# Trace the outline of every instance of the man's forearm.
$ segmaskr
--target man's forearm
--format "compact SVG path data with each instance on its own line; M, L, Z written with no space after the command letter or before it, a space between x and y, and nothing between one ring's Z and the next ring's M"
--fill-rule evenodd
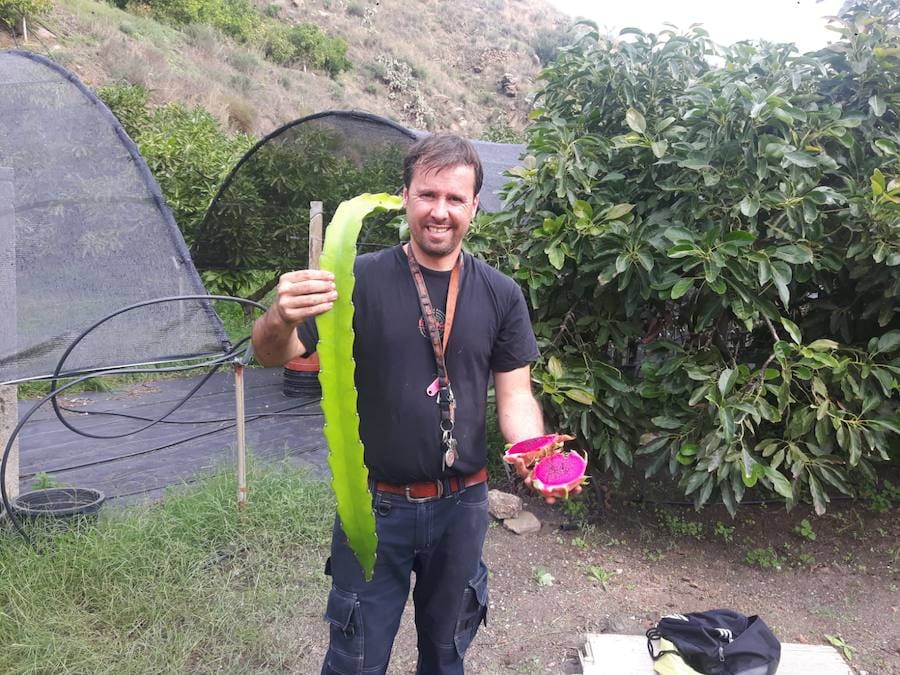
M498 396L497 403L498 422L501 433L507 442L514 443L530 438L544 435L544 426L542 412L538 403L530 391L521 391L503 396Z
M297 335L296 328L281 321L271 308L254 323L252 331L252 342L256 359L261 365L268 367L277 367L300 355L305 351L302 344Z

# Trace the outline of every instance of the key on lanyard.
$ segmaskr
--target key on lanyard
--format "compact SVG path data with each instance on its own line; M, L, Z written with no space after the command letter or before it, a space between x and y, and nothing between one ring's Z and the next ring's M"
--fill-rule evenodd
M442 443L445 449L445 451L442 456L442 470L453 466L458 456L458 445L457 441L452 435L452 430L445 430L443 433Z

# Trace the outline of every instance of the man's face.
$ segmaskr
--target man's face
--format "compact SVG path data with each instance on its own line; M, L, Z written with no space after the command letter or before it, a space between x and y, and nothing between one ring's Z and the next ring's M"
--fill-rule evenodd
M474 192L475 173L473 167L466 165L458 165L434 172L414 171L410 186L403 189L403 203L406 210L412 241L417 255L422 254L424 258L422 262L436 266L448 262L455 262L462 240L477 209L478 199Z

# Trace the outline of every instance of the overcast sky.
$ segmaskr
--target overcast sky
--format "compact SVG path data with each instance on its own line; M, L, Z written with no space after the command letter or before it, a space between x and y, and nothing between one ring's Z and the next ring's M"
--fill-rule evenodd
M728 44L741 40L761 38L779 42L793 42L802 51L816 50L839 38L838 34L825 29L827 15L835 15L842 4L841 0L571 0L549 0L561 11L572 16L581 16L596 21L601 30L616 34L620 28L632 26L651 32L659 30L666 21L685 29L693 23L702 23L715 43Z

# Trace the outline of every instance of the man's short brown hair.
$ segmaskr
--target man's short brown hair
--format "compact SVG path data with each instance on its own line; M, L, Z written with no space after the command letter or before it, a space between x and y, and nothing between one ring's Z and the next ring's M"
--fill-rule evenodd
M405 188L409 188L415 171L436 172L457 166L471 166L475 172L474 195L479 194L483 180L483 170L479 155L471 142L465 138L449 133L437 133L421 139L411 146L404 160L403 169L403 177Z

